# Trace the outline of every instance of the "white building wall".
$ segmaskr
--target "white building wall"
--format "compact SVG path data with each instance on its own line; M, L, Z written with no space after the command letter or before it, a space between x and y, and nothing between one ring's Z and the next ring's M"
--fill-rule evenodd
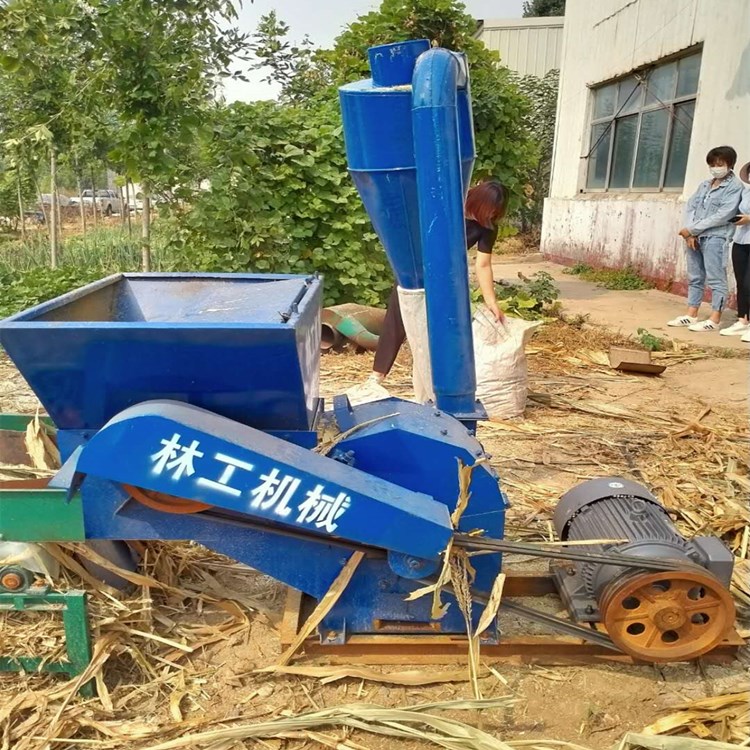
M712 146L731 145L737 150L740 164L750 160L750 0L568 0L566 7L557 126L550 195L546 202L542 234L542 251L551 258L615 267L634 264L643 274L678 292L684 289L685 270L683 245L676 234L681 225L684 202L708 174L704 156ZM683 193L584 193L590 130L591 87L699 44L703 44L700 79Z
M503 64L512 70L524 75L531 74L542 77L550 70L559 68L562 48L563 17L546 17L484 21L478 36L488 48L498 52Z

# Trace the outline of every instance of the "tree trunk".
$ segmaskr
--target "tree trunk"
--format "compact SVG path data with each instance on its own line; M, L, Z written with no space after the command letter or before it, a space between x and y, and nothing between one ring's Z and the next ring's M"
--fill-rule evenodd
M35 174L34 180L42 214L43 216L45 227L49 233L49 229L48 216L46 210L44 206L43 197L40 186Z
M93 168L91 171L92 195L93 224L96 229L98 223L97 200L97 192L95 182L95 174Z
M142 225L142 243L141 247L142 253L142 268L143 272L150 272L151 268L151 257L150 234L151 225L150 206L150 195L144 188L143 192Z
M85 206L83 200L83 194L82 183L81 178L79 173L77 176L77 185L79 201L79 207L81 223L82 234L85 236L87 229L86 215Z
M129 237L132 237L132 228L131 215L129 206L130 190L130 181L126 178L125 187L125 205L123 209L125 213L127 221L128 233Z
M123 231L126 223L126 213L127 209L126 204L125 193L123 187L121 187L118 189L121 206L120 205L120 211L121 227Z
M55 206L56 200L56 179L57 157L54 147L51 148L50 164L51 208L49 213L50 221L49 227L50 245L50 262L53 269L57 268L58 264L58 213Z
M18 198L19 214L21 238L24 243L26 239L25 216L22 189L22 183L20 169L18 167L17 176L17 188Z

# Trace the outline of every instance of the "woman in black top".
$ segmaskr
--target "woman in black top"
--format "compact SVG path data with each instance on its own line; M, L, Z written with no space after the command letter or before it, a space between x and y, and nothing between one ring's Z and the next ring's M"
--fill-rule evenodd
M471 188L468 193L465 208L465 222L467 245L467 250L477 244L475 271L485 305L499 322L504 316L497 303L491 261L491 255L498 233L498 224L505 214L507 206L507 194L505 189L498 181L488 181ZM389 299L388 306L375 357L372 378L379 383L387 376L406 337L400 310L397 287L394 286Z

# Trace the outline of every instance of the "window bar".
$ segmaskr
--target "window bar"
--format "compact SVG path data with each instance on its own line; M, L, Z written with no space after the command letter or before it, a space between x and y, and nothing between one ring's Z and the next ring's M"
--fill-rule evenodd
M605 191L609 191L610 181L611 174L615 140L617 127L616 122L616 118L613 118L609 128L611 134L609 148L607 158L607 166L605 175L604 188Z
M670 151L672 136L674 129L674 124L676 117L676 113L673 105L670 104L666 107L668 111L668 115L667 131L666 129L661 169L660 173L658 189L663 190L666 177L668 158Z
M634 191L633 183L640 142L640 138L642 119L643 111L638 111L638 122L636 130L630 175L627 191Z

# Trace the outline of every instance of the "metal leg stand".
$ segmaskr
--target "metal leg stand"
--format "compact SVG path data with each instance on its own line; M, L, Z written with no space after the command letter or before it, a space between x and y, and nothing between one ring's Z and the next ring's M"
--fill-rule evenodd
M18 671L33 672L42 671L66 674L72 679L83 673L91 661L91 647L87 613L86 594L82 591L55 592L46 587L36 587L17 593L0 593L0 610L33 611L62 611L68 661L46 662L41 657L10 657L0 655L0 671ZM86 697L93 697L95 693L95 685L92 679L80 687L80 693Z

